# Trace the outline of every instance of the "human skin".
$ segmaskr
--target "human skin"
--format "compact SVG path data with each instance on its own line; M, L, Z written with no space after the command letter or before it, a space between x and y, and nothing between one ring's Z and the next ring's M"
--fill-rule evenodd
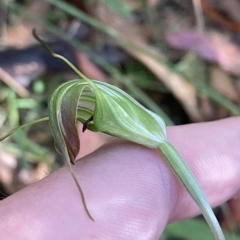
M63 167L41 180L3 200L0 204L0 230L1 240L51 240L55 239L62 240L89 240L93 239L108 240L116 239L121 240L135 239L152 240L158 239L168 223L194 216L200 213L199 208L176 178L158 151L118 139L113 139L97 150L78 161L73 168L83 189L88 207L96 222L91 221L85 213L79 194L67 167ZM207 123L201 123L167 128L168 139L178 150L196 177L203 189L210 203L214 207L233 197L240 197L240 118L229 118L229 119Z

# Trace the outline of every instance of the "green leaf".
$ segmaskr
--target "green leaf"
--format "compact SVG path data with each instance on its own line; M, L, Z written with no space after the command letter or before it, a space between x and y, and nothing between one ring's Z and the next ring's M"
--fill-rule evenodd
M122 1L117 0L111 1L113 0L105 0L104 3L110 8L115 11L120 15L125 18L130 18L132 13L131 7L126 3Z
M194 219L189 219L171 224L168 225L164 231L163 236L158 240L182 239L187 240L210 240L212 236L210 231L206 223L205 223L200 219L192 218ZM229 240L239 240L239 236L236 236L232 234L226 233L226 239Z

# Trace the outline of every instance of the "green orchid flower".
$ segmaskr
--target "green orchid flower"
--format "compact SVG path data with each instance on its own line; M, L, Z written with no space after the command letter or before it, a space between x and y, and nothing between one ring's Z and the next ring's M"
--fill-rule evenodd
M112 85L98 81L89 79L85 76L65 58L52 52L44 42L34 32L34 36L42 43L53 56L63 60L79 75L80 79L70 81L63 84L54 91L49 102L49 118L50 126L57 150L65 157L72 176L79 190L84 208L90 219L94 220L87 207L83 192L77 179L72 169L72 165L79 151L80 145L78 133L76 125L77 121L83 122L83 132L87 129L97 132L103 132L112 136L118 137L152 148L157 148L165 159L172 170L183 185L200 208L216 239L221 240L225 239L220 226L201 188L193 174L172 144L168 142L166 134L166 127L162 118L144 107L122 90ZM24 125L24 126L41 121L48 120L48 118L44 118ZM15 130L7 135L8 136L14 132Z

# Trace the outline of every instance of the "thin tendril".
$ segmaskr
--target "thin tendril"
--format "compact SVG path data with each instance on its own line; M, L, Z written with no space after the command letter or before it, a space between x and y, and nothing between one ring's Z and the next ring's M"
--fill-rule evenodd
M2 141L13 134L14 133L19 130L28 126L39 123L39 122L48 121L49 119L49 117L43 117L45 118L36 119L38 120L31 121L20 126L14 129L7 134L0 138L0 141Z

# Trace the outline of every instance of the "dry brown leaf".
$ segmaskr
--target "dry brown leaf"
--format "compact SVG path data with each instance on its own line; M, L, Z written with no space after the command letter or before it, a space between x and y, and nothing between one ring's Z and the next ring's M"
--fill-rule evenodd
M107 77L104 73L104 72L99 69L85 54L80 52L76 52L76 56L79 64L79 66L78 66L85 75L89 77L87 78L93 79L97 79L101 81L103 81L107 79Z
M198 97L198 106L202 115L203 121L211 121L216 119L216 108L215 110L214 105L210 99L205 95Z
M238 224L240 224L240 198L236 199L233 199L229 201L229 207L233 216L234 221Z
M21 97L29 97L30 95L29 91L16 81L5 71L0 67L0 81L2 81L12 89Z
M17 161L15 157L12 154L8 153L1 148L0 149L0 180L1 182L9 193L14 192L15 190L14 185L13 187L12 181L15 170L17 166Z
M219 92L226 96L229 99L234 102L238 102L239 100L239 96L235 88L231 79L222 69L216 67L212 67L214 68L211 68L211 83L213 87L214 88Z
M240 23L240 16L239 14L240 4L239 0L220 0L222 1L216 0L203 0L205 1L213 7L221 11L223 11L229 15L227 16L229 16L233 19L239 23Z
M192 30L186 30L188 31L183 31L175 33L170 33L166 34L166 38L169 44L173 47L180 50L189 51L193 50L199 54L203 58L211 61L216 62L220 65L222 69L228 72L237 76L240 76L240 48L229 40L226 36L216 32L208 33L206 32L202 33Z
M228 206L227 212L227 216L224 215L220 216L220 222L223 229L228 232L232 232L238 230L236 229L240 224L240 198L236 199L232 199L227 202Z
M129 20L124 19L108 8L104 4L99 4L97 11L99 20L104 24L116 30L123 35L126 40L132 44L124 44L119 41L118 43L130 54L147 67L161 81L165 84L174 95L181 103L183 107L192 121L198 121L202 120L201 115L198 110L197 106L196 93L196 89L182 77L173 71L165 64L164 57L159 50L149 46L146 40L142 34L139 26L128 21ZM152 57L143 52L151 52ZM137 50L133 46L137 47L143 51Z
M25 17L19 16L17 21L15 21L15 25L7 28L2 38L3 45L12 46L16 47L17 48L23 48L32 44L36 42L32 35L32 29L36 29L40 34L43 30L43 27L42 27L35 21ZM28 7L28 11L34 16L35 13L38 17L44 18L50 8L50 6L47 2L34 0L35 1L30 1L30 3Z

